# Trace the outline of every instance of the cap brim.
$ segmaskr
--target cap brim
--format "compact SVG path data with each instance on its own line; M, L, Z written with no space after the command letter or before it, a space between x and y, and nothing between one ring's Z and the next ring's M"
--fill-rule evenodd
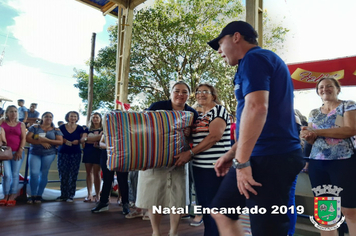
M210 47L217 51L219 48L219 41L222 37L220 36L216 38L207 43Z

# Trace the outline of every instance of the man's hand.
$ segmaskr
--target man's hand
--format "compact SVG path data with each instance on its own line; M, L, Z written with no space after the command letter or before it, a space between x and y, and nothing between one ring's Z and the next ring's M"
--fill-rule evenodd
M251 186L262 186L262 184L255 181L252 176L252 171L251 166L246 167L241 169L236 169L237 186L241 195L245 195L246 199L249 199L249 192L254 193L252 194L257 195L257 193L253 187Z
M219 158L215 164L214 168L217 176L219 177L224 176L227 174L232 165L232 159L235 157L230 155L228 154L230 153L225 153L224 155Z

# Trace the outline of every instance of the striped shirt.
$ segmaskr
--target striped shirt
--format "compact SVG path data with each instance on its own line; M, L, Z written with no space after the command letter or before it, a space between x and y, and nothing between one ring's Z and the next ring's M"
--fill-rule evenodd
M226 127L223 134L221 140L217 142L209 149L199 153L194 156L192 165L196 167L205 168L214 168L214 164L217 160L219 158L224 154L231 148L230 137L230 121L227 110L221 105L216 105L205 115L200 114L196 122L192 131L193 141L193 146L197 146L209 133L209 126L212 121L217 118L223 119L226 123Z

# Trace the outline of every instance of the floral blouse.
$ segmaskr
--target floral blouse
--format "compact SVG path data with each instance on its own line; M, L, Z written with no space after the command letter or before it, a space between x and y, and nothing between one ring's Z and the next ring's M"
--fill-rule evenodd
M309 159L322 160L333 160L346 159L351 157L353 153L353 146L352 142L350 138L343 139L324 137L319 137L319 135L313 144ZM356 110L356 102L349 100L347 101L343 101L333 110L328 114L323 114L320 108L311 111L309 117L308 122L312 124L313 129L323 129L336 128L340 127L335 122L339 114L343 119L344 112L354 110Z

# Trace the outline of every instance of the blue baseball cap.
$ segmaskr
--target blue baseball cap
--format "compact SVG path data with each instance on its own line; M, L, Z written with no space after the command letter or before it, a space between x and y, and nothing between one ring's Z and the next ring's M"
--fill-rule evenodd
M207 44L215 50L217 51L219 48L219 43L218 43L220 39L227 35L231 35L235 33L235 32L239 32L242 35L251 38L257 38L258 36L257 32L255 30L251 25L246 22L242 21L233 21L224 27L219 36L216 38L207 43Z

